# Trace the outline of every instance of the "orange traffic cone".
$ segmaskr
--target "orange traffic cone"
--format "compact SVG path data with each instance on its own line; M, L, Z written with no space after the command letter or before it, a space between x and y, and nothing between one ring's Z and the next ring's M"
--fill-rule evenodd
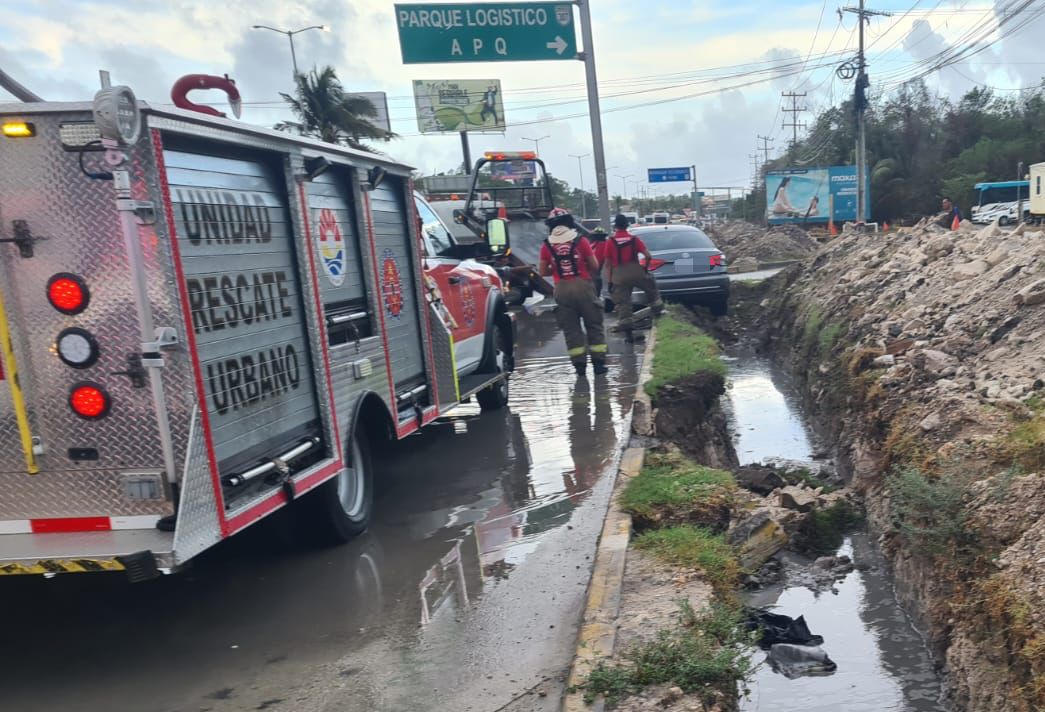
M829 220L829 234L832 236L837 236L839 233L837 228L833 220Z
M506 207L502 204L498 210L498 219L507 219L508 217Z
M960 226L960 220L957 214L956 214L953 219L951 226L952 231L957 231Z
M889 225L887 222L883 222L883 232L887 232L889 229Z

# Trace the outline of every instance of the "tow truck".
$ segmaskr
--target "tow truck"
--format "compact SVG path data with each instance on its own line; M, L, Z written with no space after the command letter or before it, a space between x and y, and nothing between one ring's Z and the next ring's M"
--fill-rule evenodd
M510 249L499 258L502 274L511 287L510 301L518 303L537 293L548 296L554 289L536 270L541 246L549 234L544 222L554 205L551 184L544 162L532 151L498 151L484 153L474 166L471 185L464 207L453 212L455 221L465 226L482 241L487 239L486 226L489 221L498 218L507 220L511 224L512 240ZM589 231L578 223L579 233L587 235Z
M402 440L470 398L487 410L506 405L516 332L498 274L459 245L442 245L430 209L411 186L410 167L386 157L190 110L154 106L137 100L129 86L111 86L103 72L103 87L90 102L0 104L0 575L124 570L134 582L177 570L203 551L288 506L312 535L337 543L363 532L371 516L375 477L369 452L380 442ZM495 217L484 223L485 251L510 252L506 221Z

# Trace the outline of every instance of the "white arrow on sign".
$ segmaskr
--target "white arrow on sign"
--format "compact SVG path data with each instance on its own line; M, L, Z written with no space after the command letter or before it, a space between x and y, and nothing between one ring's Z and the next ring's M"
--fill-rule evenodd
M546 47L549 49L554 49L558 55L562 55L568 47L568 43L560 36L556 36L555 41L546 43Z

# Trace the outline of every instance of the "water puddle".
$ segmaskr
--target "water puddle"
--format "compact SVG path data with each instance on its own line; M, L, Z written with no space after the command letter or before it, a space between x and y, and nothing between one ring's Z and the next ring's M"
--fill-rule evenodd
M824 637L822 648L838 666L833 674L789 679L771 669L762 650L755 653L755 663L761 663L750 682L750 695L740 703L742 712L936 712L948 709L939 702L941 688L924 642L898 604L884 563L864 531L850 533L835 554L851 557L856 569L825 591L816 592L802 585L780 585L748 594L747 603L795 618L803 615L811 631ZM813 460L814 449L796 399L792 397L786 380L765 360L748 354L729 361L731 384L727 406L735 432L735 445L741 463L792 461L817 470L821 464ZM807 563L789 553L787 569Z

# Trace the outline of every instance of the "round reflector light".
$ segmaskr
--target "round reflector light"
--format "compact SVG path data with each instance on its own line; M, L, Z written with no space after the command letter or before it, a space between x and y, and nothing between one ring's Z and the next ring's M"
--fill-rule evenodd
M52 276L48 282L47 289L48 298L52 306L60 312L71 315L78 314L88 307L90 299L90 293L85 282L79 276L69 273L59 273Z
M98 342L91 333L84 329L77 327L63 329L59 334L56 343L58 356L62 362L71 367L82 369L90 367L98 360L99 354Z
M86 419L97 419L106 415L109 411L111 404L107 392L98 384L91 382L83 382L74 385L70 393L69 402L71 408L79 416Z

